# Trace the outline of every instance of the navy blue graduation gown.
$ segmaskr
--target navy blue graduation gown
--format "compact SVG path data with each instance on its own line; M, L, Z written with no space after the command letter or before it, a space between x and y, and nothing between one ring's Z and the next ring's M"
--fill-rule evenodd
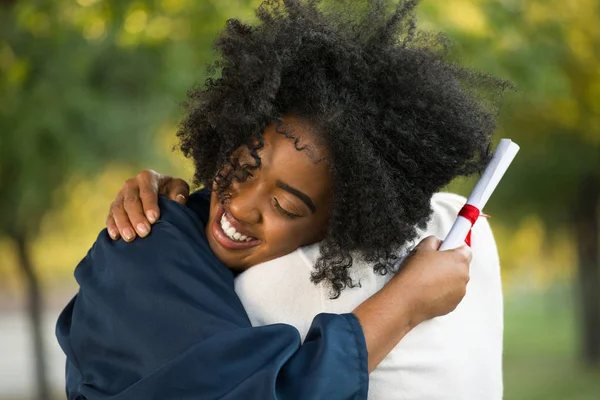
M366 399L368 384L367 351L361 326L353 315L320 314L315 319L303 345L295 327L283 324L253 328L243 307L234 290L234 275L211 253L204 231L208 216L209 193L203 191L192 194L186 207L161 197L161 217L147 238L128 243L111 240L105 229L76 269L74 274L81 289L59 316L56 332L59 343L67 357L66 380L67 397L71 400L98 400L277 399L281 400L296 399Z

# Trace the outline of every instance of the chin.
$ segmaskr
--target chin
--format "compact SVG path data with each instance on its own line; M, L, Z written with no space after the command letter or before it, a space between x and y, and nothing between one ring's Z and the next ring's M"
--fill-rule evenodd
M236 263L232 264L224 263L228 269L229 269L234 272L239 273L243 272L248 269L252 267L253 266L248 266L237 264Z
M227 250L222 248L211 235L207 231L207 237L209 246L213 253L228 269L241 272L249 267L239 257L235 257L231 252Z

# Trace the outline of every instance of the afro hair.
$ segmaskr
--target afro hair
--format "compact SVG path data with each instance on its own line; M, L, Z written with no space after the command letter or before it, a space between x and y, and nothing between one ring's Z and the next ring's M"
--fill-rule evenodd
M398 249L416 238L418 227L424 227L432 212L430 202L431 196L455 178L479 172L489 162L491 137L494 131L498 99L509 83L446 61L450 41L443 34L423 32L417 28L414 12L417 1L267 0L257 10L258 21L252 25L231 18L214 44L220 58L208 67L211 76L204 84L190 91L187 112L178 132L181 151L195 163L195 183L212 186L214 180L220 193L225 192L233 179L242 180L246 174L234 173L241 168L260 168L257 152L263 145L262 134L267 125L276 123L278 133L292 135L281 121L285 114L295 114L308 120L328 150L333 187L330 216L320 248L321 253L312 276L313 283L328 282L334 299L346 288L357 285L348 272L355 256L373 263L375 271L382 274L393 272L398 264ZM231 160L231 155L242 145L249 145L257 165L226 169L228 173L218 174Z

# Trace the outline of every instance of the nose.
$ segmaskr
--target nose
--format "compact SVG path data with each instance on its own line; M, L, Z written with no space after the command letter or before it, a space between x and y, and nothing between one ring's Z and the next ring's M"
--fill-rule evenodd
M251 187L239 188L233 193L229 201L229 211L233 216L236 219L241 222L249 224L256 224L261 222L262 215L259 206L259 194L254 185L247 185Z

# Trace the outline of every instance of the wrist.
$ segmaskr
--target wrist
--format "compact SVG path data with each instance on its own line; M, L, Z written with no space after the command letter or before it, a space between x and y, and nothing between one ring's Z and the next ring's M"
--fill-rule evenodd
M394 300L394 307L402 316L402 320L403 328L406 327L411 330L422 322L427 319L423 313L422 296L416 288L414 284L411 284L403 275L397 275L381 290L390 291L390 295Z
M373 370L398 343L416 324L411 310L412 306L404 301L405 295L398 286L389 283L382 289L356 308L353 312L362 327L369 357L369 372Z

